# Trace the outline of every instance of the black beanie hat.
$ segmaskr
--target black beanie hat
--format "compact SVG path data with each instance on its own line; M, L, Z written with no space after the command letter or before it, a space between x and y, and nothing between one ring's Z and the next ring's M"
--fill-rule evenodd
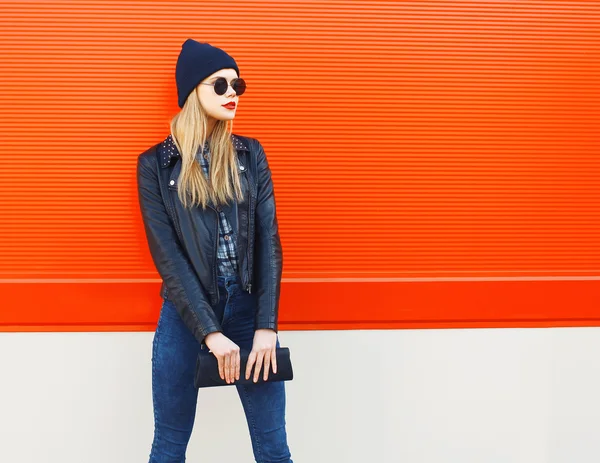
M235 69L239 77L240 72L235 60L231 56L221 49L213 46L208 43L201 43L189 38L183 44L176 65L176 81L178 96L178 106L182 108L188 96L200 82L218 70L226 68L231 68Z

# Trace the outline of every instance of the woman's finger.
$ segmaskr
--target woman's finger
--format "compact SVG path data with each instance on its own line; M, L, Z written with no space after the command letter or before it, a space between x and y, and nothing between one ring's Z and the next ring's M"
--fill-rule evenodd
M235 381L236 373L236 352L232 352L230 355L230 378L232 384Z
M221 379L225 380L224 369L224 361L222 357L217 357L218 362L219 374L221 378Z
M264 368L263 377L264 381L267 381L269 373L269 370L271 361L271 357L270 352L264 356Z
M230 362L231 364L231 358L229 354L226 354L225 357L225 368L226 382L229 383L230 383L230 371L231 367Z
M251 351L248 358L246 370L245 375L246 380L249 379L252 371L252 367L256 359L256 353L255 351Z
M240 375L241 361L240 351L238 350L236 354L236 367L235 376L236 380L239 380L240 379Z
M265 352L260 351L257 353L256 368L255 366L254 382L256 383L258 380L263 363L264 353Z
M274 348L271 352L271 361L273 372L273 373L277 373L277 368L276 353L276 349Z

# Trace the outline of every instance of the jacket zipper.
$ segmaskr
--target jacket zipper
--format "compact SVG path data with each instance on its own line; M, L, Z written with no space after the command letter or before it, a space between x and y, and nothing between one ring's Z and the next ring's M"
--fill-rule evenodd
M251 249L249 239L251 235L251 229L250 225L251 219L251 199L250 200L249 198L250 203L249 206L248 229L248 243L247 250L248 272L248 278L247 289L248 293L251 293L251 288L252 284L250 283L252 275L251 268ZM251 197L251 192L249 192L249 193L250 199Z
M216 217L215 239L214 256L214 263L213 267L214 281L213 287L216 288L216 295L217 299L216 304L218 304L220 300L220 292L218 286L217 268L218 264L217 257L219 242L219 224L220 218L219 213L216 209L209 205L209 207L215 211Z
M250 239L251 233L250 235L251 229L250 225L252 212L251 201L252 194L251 191L251 185L248 190L249 190L249 211L248 222L248 232L247 230L248 236L247 255L248 277L247 290L251 295L251 287L252 285L250 281L252 276L251 269L251 263L250 259L251 259Z
M248 282L246 288L247 292L251 294L251 288L252 286L251 281L252 277L251 258L251 246L250 242L251 232L251 220L253 216L252 209L252 186L250 178L250 175L247 175L247 170L244 170L248 184L248 198L249 210L247 223L248 223L247 235L248 237L247 255L248 269Z

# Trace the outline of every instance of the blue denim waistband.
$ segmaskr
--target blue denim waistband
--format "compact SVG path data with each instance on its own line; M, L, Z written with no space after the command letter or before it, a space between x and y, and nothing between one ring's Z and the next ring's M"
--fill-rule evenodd
M223 287L232 285L233 284L238 283L236 284L241 284L241 280L237 274L233 274L235 275L217 275L217 281L219 285Z

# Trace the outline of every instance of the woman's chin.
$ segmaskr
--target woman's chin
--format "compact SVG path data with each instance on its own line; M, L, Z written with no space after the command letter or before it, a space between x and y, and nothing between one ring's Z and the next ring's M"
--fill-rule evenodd
M229 110L224 108L223 111L219 111L218 114L214 114L212 115L215 119L220 120L226 121L234 119L235 115L235 110Z

